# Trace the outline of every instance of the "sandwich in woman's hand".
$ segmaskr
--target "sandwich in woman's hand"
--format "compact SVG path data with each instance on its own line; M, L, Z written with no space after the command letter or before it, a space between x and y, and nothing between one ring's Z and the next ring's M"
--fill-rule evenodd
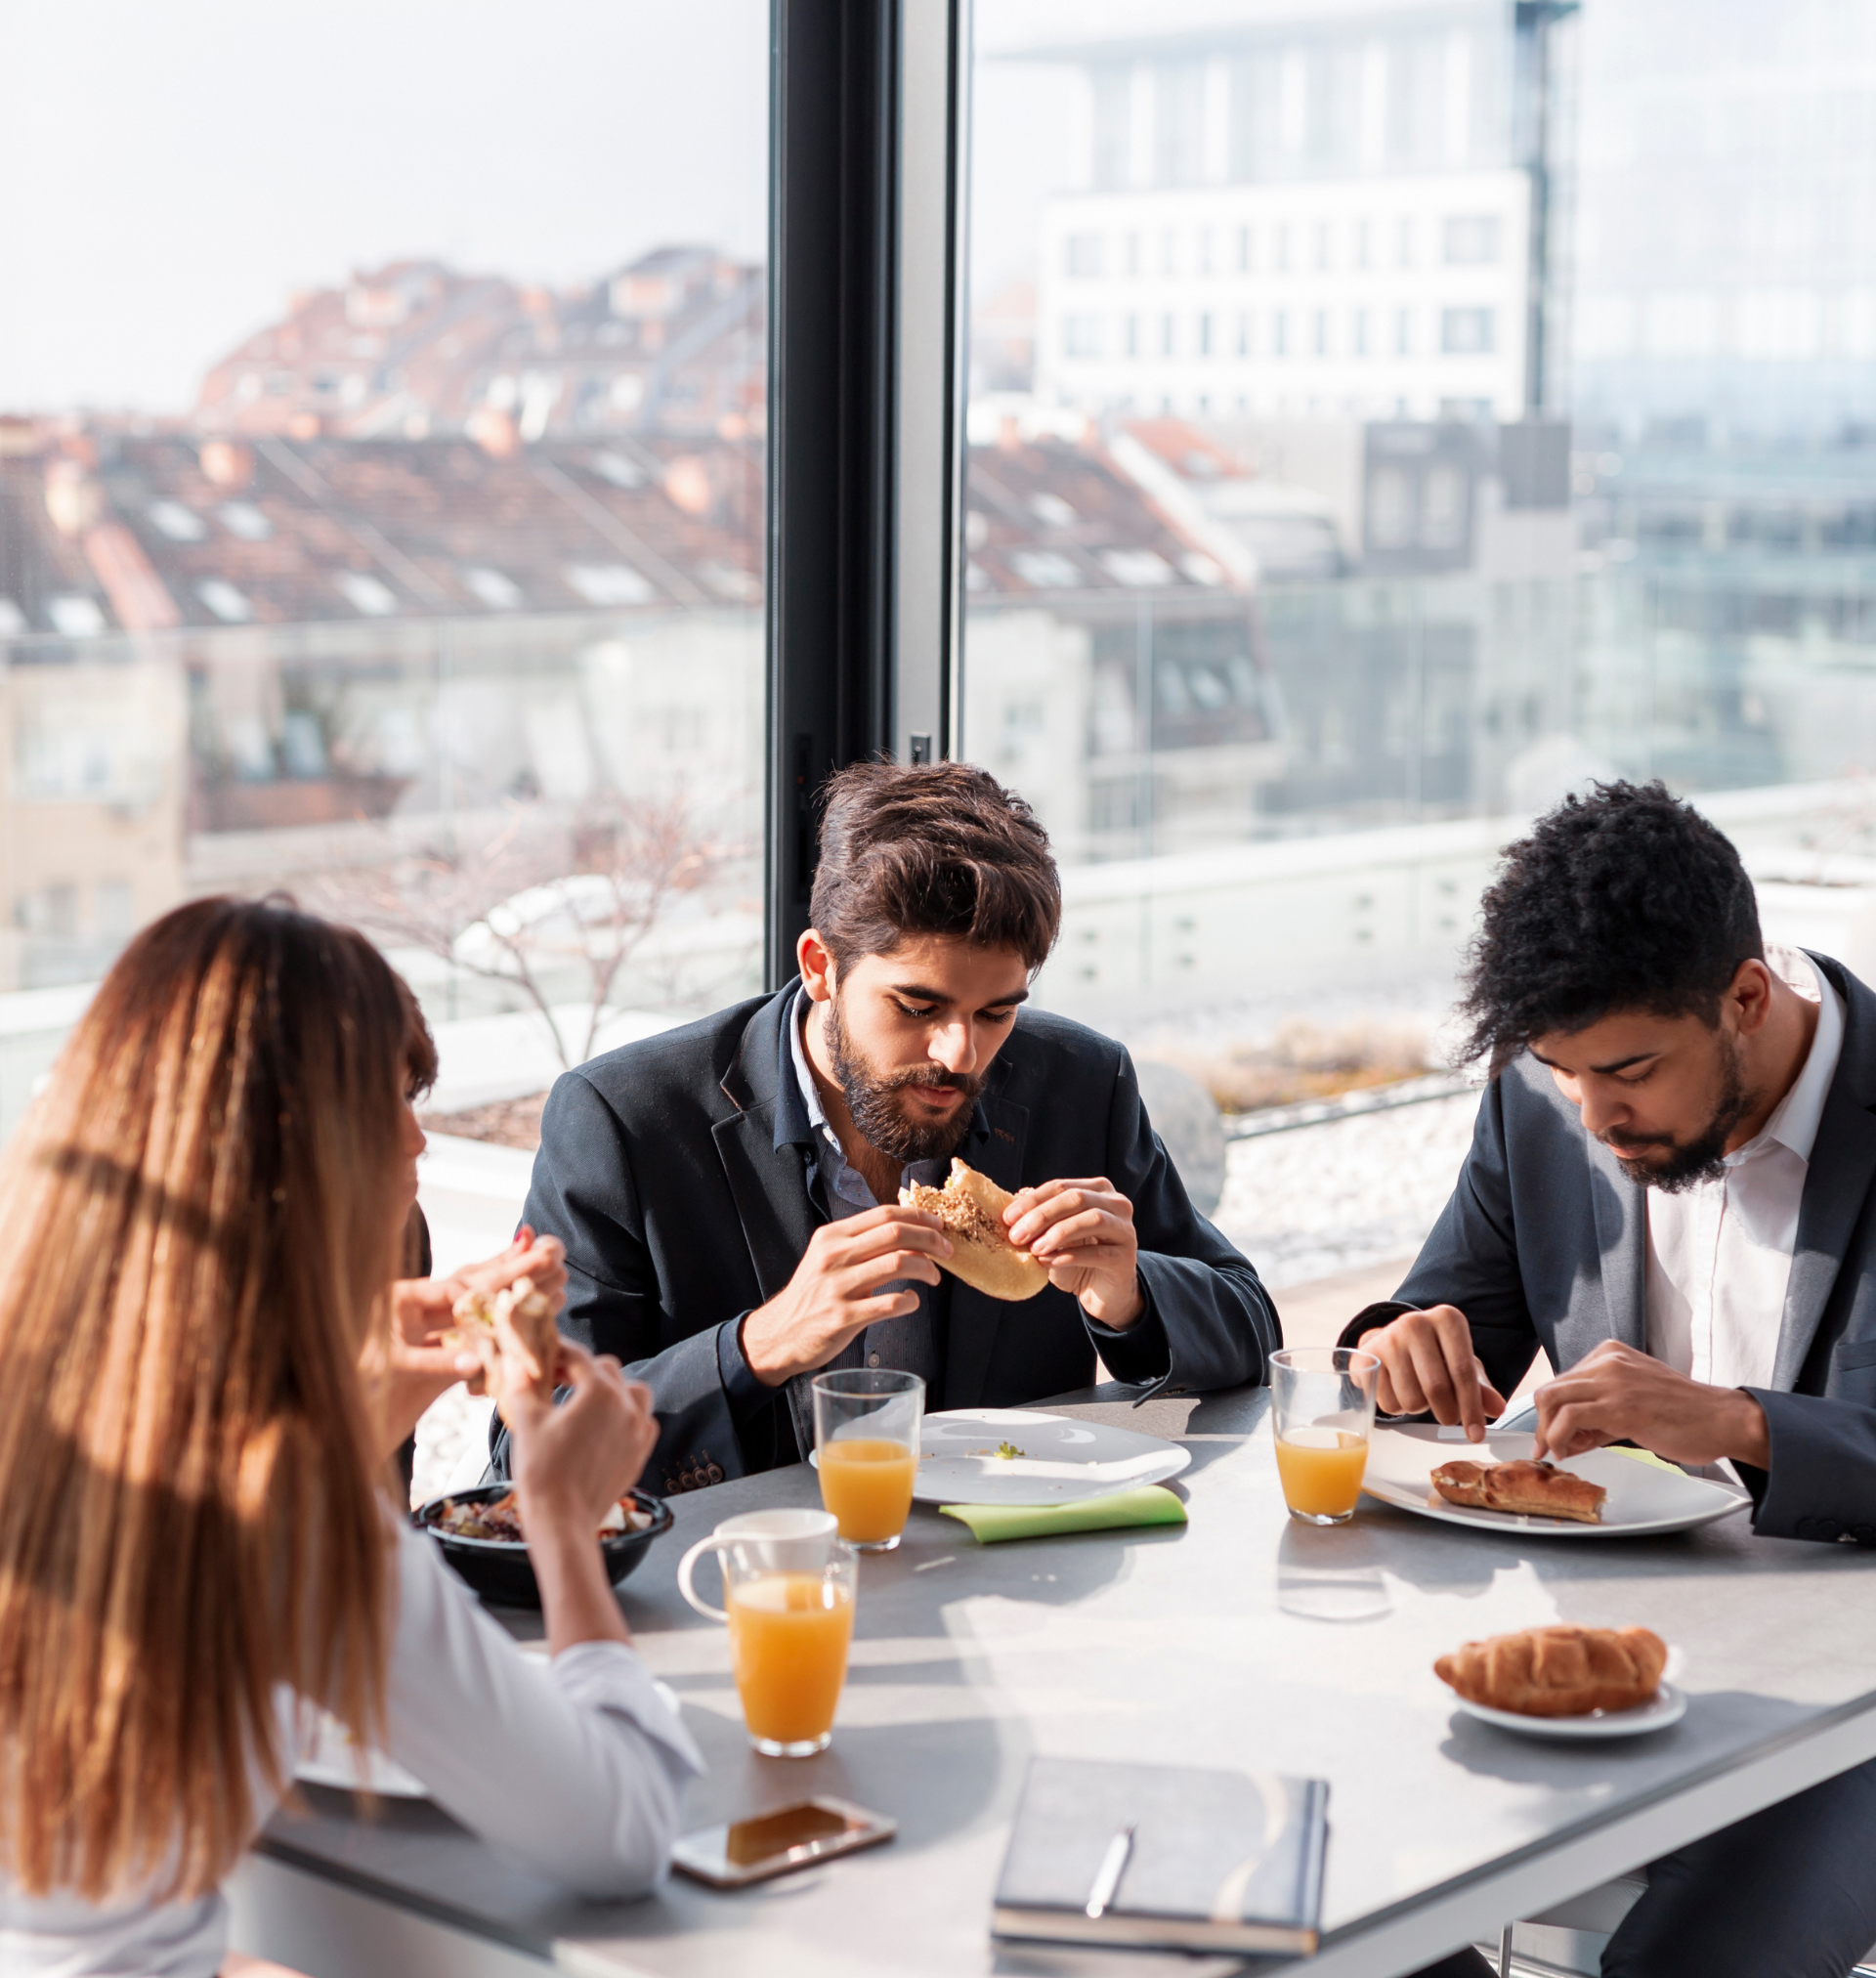
M937 1216L953 1245L953 1256L933 1260L963 1281L993 1297L1010 1301L1023 1301L1039 1293L1048 1282L1047 1267L1009 1240L1002 1213L1014 1196L954 1156L948 1180L942 1189L917 1184L901 1188L900 1204Z
M1456 1459L1433 1470L1429 1478L1437 1497L1452 1504L1512 1515L1538 1516L1583 1523L1600 1523L1606 1489L1548 1462L1523 1460L1495 1464Z
M1635 1708L1654 1696L1667 1660L1667 1646L1650 1630L1635 1626L1617 1629L1557 1625L1527 1630L1472 1643L1435 1660L1434 1672L1467 1700L1492 1708L1540 1717L1562 1717Z
M500 1410L505 1383L501 1375L504 1345L511 1339L527 1385L542 1399L551 1399L560 1355L554 1303L525 1275L499 1291L470 1290L453 1306L457 1339L478 1354L487 1391L495 1396Z

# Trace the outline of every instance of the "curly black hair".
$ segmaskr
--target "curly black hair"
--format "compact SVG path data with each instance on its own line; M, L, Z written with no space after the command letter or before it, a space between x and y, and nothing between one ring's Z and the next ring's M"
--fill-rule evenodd
M1662 1015L1697 1014L1710 1025L1718 1021L1720 999L1743 960L1764 957L1754 888L1731 842L1691 807L1673 798L1660 781L1640 786L1619 780L1567 798L1539 822L1529 837L1510 846L1482 904L1483 925L1470 948L1460 1013L1471 1025L1466 1057L1489 1054L1494 1073L1535 1037L1580 1030L1617 1010L1642 1009Z

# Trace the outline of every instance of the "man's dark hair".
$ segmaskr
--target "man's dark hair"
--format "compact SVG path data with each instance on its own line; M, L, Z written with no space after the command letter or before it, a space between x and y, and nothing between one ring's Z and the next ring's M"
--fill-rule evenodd
M1014 949L1033 972L1046 958L1060 929L1061 888L1046 833L1026 802L980 769L955 761L917 766L867 761L837 772L824 788L821 852L810 903L810 920L840 968L866 955L890 953L907 935L959 935L980 946Z
M1753 886L1731 842L1688 805L1675 800L1659 781L1640 786L1621 781L1596 787L1590 796L1569 796L1507 852L1496 880L1482 899L1483 924L1471 949L1461 1012L1471 1024L1467 1056L1489 1054L1494 1072L1537 1036L1581 1030L1615 1010L1636 1009L1666 1016L1692 1014L1717 1024L1721 998L1743 960L1764 957Z

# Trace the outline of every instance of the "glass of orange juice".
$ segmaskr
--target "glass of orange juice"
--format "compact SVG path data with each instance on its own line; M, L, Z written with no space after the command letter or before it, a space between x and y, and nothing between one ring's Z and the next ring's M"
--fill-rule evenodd
M1283 1492L1293 1519L1315 1525L1337 1525L1351 1518L1360 1492L1374 1419L1380 1361L1376 1354L1357 1348L1281 1349L1270 1357L1276 1461Z
M840 1537L864 1551L885 1551L897 1547L909 1515L919 1453L924 1383L917 1375L883 1369L859 1368L819 1374L812 1383L817 1466L823 1505L837 1518Z
M857 1571L855 1554L838 1536L836 1521L830 1512L800 1509L750 1513L725 1521L687 1552L679 1566L679 1591L700 1613L728 1623L732 1667L751 1743L763 1755L781 1757L808 1757L828 1747L844 1676L854 1618ZM715 1553L722 1570L726 1607L714 1608L697 1594L693 1577L696 1565L705 1553Z

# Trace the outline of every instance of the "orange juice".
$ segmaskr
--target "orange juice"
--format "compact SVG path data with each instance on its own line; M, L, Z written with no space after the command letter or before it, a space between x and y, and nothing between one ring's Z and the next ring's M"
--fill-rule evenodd
M750 1735L782 1744L809 1743L824 1739L831 1730L843 1681L854 1613L851 1589L814 1572L784 1571L737 1579L727 1590L732 1667Z
M916 1475L917 1451L901 1441L859 1438L842 1438L821 1443L817 1456L823 1505L837 1518L840 1537L850 1543L873 1544L898 1537L907 1523Z
M1367 1440L1348 1431L1313 1426L1300 1426L1276 1439L1276 1458L1285 1501L1293 1511L1311 1517L1342 1518L1353 1512L1366 1467Z

